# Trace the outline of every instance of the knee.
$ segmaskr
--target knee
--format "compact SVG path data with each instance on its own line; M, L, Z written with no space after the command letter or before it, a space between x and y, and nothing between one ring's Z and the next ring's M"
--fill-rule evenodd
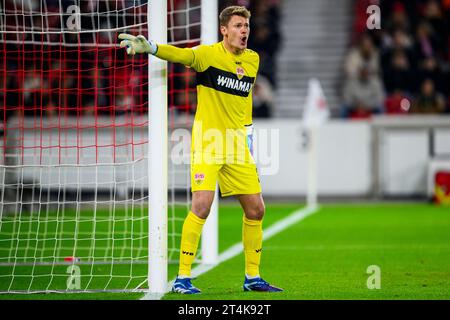
M263 203L261 203L249 209L245 212L246 218L252 220L262 220L264 216L265 212L265 207Z
M208 216L211 208L211 204L202 201L194 204L193 202L191 211L195 214L202 219L206 219Z

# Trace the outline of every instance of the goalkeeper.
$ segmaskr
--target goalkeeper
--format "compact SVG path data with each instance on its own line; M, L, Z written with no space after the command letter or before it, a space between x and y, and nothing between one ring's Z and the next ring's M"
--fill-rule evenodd
M191 266L195 257L202 229L210 210L214 197L217 180L223 197L236 195L244 211L242 232L245 258L245 277L243 287L244 291L283 291L261 279L259 271L262 246L262 222L265 211L257 169L251 153L252 99L251 90L256 78L259 66L259 57L257 53L247 48L250 13L245 7L233 6L224 9L219 15L220 31L224 40L212 45L201 45L195 48L183 48L148 41L143 35L133 36L125 33L119 34L120 46L126 48L128 54L149 53L161 59L182 64L197 71L197 109L193 126L191 150L191 171L192 205L183 225L182 232L178 275L171 291L186 294L201 293L191 282ZM214 138L213 144L210 137Z

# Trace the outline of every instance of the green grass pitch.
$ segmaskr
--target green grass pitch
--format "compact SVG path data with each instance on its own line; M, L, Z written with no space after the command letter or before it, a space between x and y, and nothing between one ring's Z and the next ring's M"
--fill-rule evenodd
M242 292L244 261L243 253L225 262L197 278L194 283L203 291L201 295L185 296L169 293L162 299L206 299L210 300L271 299L299 300L308 299L450 299L450 209L424 204L345 204L339 205L323 205L320 210L264 242L261 269L262 277L286 290L284 292L271 294ZM242 210L236 205L222 205L219 219L220 223L219 236L221 253L241 239ZM31 295L1 294L0 299L138 299L142 297L141 293L84 293L80 294L35 294ZM290 204L268 204L264 228L299 209L302 205ZM369 289L366 284L372 274L367 272L367 268L374 265L380 268L380 289ZM0 267L0 289L9 283L4 275L8 273L7 267ZM30 266L19 270L23 276L18 278L26 283ZM123 265L112 271L129 275L129 266ZM176 276L176 265L169 265L169 278ZM132 270L145 275L145 265L141 265L142 270ZM94 254L100 256L111 254L102 251ZM113 282L111 287L122 285ZM180 210L180 216L185 215L184 210ZM126 229L131 226L117 225ZM87 229L93 227L86 222ZM98 266L105 269L111 266Z

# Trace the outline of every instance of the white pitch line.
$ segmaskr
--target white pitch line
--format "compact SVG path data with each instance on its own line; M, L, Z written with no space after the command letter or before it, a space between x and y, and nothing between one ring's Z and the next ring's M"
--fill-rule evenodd
M267 240L277 234L310 215L316 212L320 208L317 206L308 206L294 212L285 218L275 223L266 229L263 230L263 240ZM217 264L200 264L191 271L192 278L195 278L209 271L221 263L234 257L243 252L243 248L242 241L234 245L219 255ZM162 298L165 293L148 293L140 300L158 300ZM168 283L166 292L170 292L174 279Z

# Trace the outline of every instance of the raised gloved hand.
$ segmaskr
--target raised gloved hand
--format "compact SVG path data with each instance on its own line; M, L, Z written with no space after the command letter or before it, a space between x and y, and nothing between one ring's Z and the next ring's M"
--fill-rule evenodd
M157 52L158 48L157 44L153 40L148 41L143 35L134 36L126 33L122 33L117 37L121 40L120 47L126 47L127 53L131 55L138 53L149 53L153 55Z

